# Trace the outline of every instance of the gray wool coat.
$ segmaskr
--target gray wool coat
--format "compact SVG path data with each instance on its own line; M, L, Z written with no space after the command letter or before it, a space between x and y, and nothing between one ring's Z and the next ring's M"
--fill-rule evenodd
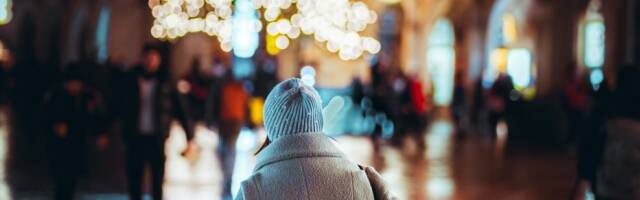
M257 155L256 165L252 176L246 180L242 182L240 190L236 196L236 200L284 200L288 199L347 200L393 199L379 174L371 167L362 167L350 161L346 157L335 145L333 140L321 133L304 133L295 135L284 136L273 142Z

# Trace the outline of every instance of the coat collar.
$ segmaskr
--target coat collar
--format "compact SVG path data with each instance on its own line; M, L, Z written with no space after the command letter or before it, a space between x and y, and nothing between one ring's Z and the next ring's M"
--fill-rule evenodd
M267 165L286 160L309 157L333 157L346 158L343 152L339 150L338 146L336 146L334 141L322 133L302 133L293 135L283 136L274 141L262 150L257 156L254 171L258 171L259 170Z

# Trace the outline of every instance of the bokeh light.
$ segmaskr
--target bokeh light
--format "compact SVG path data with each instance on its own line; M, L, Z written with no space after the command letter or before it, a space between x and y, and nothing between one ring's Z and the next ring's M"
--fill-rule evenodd
M254 1L257 8L265 8L264 14L265 20L270 22L267 26L267 33L271 35L284 35L291 39L297 38L301 32L307 35L312 35L317 42L326 43L326 49L333 53L338 53L340 58L344 60L352 60L360 58L364 53L375 54L379 52L381 48L379 41L371 37L361 36L359 33L365 30L366 26L377 22L377 14L373 11L369 9L367 5L362 2L351 2L347 0L325 0L321 1L303 0L294 1L290 0L273 1L265 0ZM281 9L286 9L295 3L298 11L290 17L290 19L283 18ZM280 49L284 49L288 44L285 39L278 36L276 43Z
M2 25L6 24L10 22L13 16L12 9L12 0L0 0L0 25Z
M604 64L605 38L605 24L601 21L593 21L589 22L585 25L584 46L584 63L587 67L594 68L600 67Z
M188 33L202 32L212 36L216 36L221 45L221 49L228 53L232 48L231 40L232 32L232 0L170 0L161 2L155 1L148 1L151 8L153 17L155 18L151 29L151 33L154 38L172 40L184 36ZM252 25L239 25L243 27L259 28L252 23Z
M531 68L532 64L531 55L530 51L526 49L511 49L508 54L507 69L507 73L512 77L515 88L525 88L529 86L531 81Z
M305 85L312 86L312 88L315 84L315 79L316 73L315 69L311 66L307 66L309 65L305 66L300 70L300 76L302 80L302 81Z
M259 45L259 39L258 30L256 24L260 23L252 3L248 0L236 0L235 5L237 9L233 16L233 30L232 43L234 55L241 58L248 58L254 55L255 52Z

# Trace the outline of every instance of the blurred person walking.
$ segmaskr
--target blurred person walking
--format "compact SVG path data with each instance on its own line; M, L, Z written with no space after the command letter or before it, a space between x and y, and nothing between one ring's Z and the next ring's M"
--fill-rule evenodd
M61 200L68 200L73 199L77 177L86 170L87 158L87 141L91 134L100 133L97 144L99 148L105 148L108 140L105 131L104 121L105 114L101 97L96 91L90 88L81 77L80 67L77 65L69 65L64 73L63 82L62 84L53 88L45 97L43 126L48 134L49 140L49 147L51 154L51 164L55 187L55 194L54 199Z
M456 127L456 133L459 138L463 138L468 130L469 126L469 119L468 114L469 114L466 102L466 91L464 77L462 72L463 71L460 70L456 71L454 81L453 100L451 104L453 117Z
M166 139L169 135L171 123L174 118L178 120L185 131L188 142L187 151L194 148L192 127L188 115L185 100L178 94L176 84L168 80L164 63L161 53L160 48L152 45L147 45L144 49L142 64L136 67L124 78L119 97L120 102L116 106L116 113L122 120L123 135L126 157L126 168L128 183L129 197L133 200L142 199L142 184L145 164L149 164L151 169L153 199L162 200L165 163L164 144Z
M496 129L498 124L501 120L507 120L507 112L509 107L510 101L510 95L514 88L512 78L508 75L504 73L500 73L494 82L489 92L488 100L486 101L489 115L488 117L491 136L495 137L497 133Z
M192 119L197 122L205 121L205 110L207 99L209 96L210 89L212 82L210 77L202 70L200 66L200 62L198 59L194 59L191 66L191 71L182 81L188 84L187 90L184 91L188 97L188 103L190 108Z
M228 71L226 74L226 79L221 88L218 104L218 112L220 145L218 145L217 150L218 157L221 161L221 166L224 178L222 195L223 199L231 199L231 189L236 153L236 143L240 133L241 128L249 121L249 110L248 106L250 98L250 94L246 90L243 82L234 78L232 72Z
M346 199L393 199L379 174L372 167L362 167L348 160L344 153L336 146L336 141L323 134L324 121L336 123L332 119L323 119L331 114L323 115L321 99L316 90L309 86L304 85L300 79L289 79L277 85L268 95L263 112L265 118L264 125L267 135L267 140L257 154L256 163L252 176L242 183L236 199L331 199L335 200ZM336 105L337 100L333 100L326 106L330 108L341 107Z

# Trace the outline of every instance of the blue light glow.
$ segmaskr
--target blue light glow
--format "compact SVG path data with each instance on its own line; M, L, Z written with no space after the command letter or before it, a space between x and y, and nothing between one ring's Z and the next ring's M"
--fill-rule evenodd
M512 77L514 85L521 88L525 88L529 86L531 81L531 53L526 49L513 49L509 51L507 63L507 73Z
M9 2L6 0L0 0L0 22L3 22L8 21L10 10Z
M305 85L312 86L312 88L315 84L315 78L316 72L314 68L310 66L306 66L302 68L300 72L300 76L302 80L302 81Z
M248 58L253 56L259 44L258 30L256 30L256 24L258 21L258 17L256 13L255 9L253 9L253 3L249 0L236 0L235 5L237 9L233 16L233 27L232 44L234 55L241 58Z
M454 33L453 28L450 21L445 19L439 19L435 24L432 31L430 36L429 37L429 44L432 46L450 46L454 44Z
M239 79L243 79L249 77L253 74L254 70L254 64L252 60L250 59L235 57L234 60L232 71L234 78Z
M452 99L454 85L455 61L454 38L453 28L450 22L445 19L440 19L435 24L429 38L429 46L427 58L427 65L432 78L435 90L433 96L436 105L449 105Z
M605 32L605 26L603 22L599 21L592 21L594 22L589 22L585 25L584 46L584 63L587 67L592 68L596 68L600 67L604 64Z
M594 89L597 90L599 89L600 85L604 80L604 75L602 70L600 69L595 69L591 71L590 76L590 81Z
M97 50L97 62L104 63L108 58L108 34L109 30L110 16L111 12L108 6L103 5L101 9L99 14L96 32L96 41L95 39Z

